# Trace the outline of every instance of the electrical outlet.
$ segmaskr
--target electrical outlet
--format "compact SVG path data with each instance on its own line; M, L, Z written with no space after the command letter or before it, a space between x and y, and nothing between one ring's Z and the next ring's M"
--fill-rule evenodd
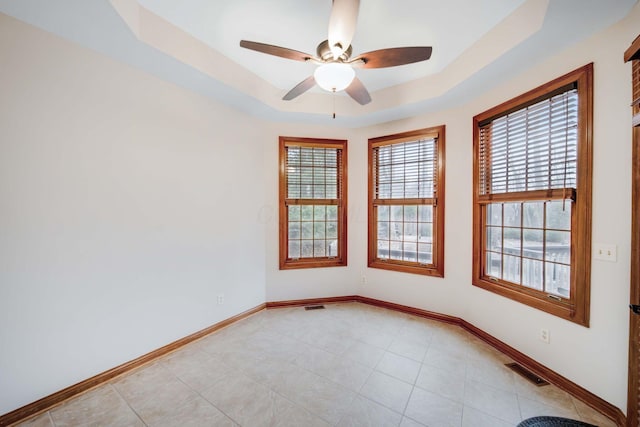
M366 275L363 274L361 277L361 282L362 284L366 284L367 283L367 279Z
M224 294L218 294L217 299L217 304L220 305L224 304Z
M617 262L617 246L613 244L605 244L596 243L594 246L594 259L612 262Z
M541 330L540 328L539 339L547 344L550 343L550 334L548 329L546 329L542 328Z

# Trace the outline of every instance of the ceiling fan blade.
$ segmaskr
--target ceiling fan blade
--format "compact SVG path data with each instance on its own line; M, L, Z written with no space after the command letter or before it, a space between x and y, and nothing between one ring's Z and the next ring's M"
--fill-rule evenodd
M328 33L328 42L334 58L337 60L344 51L348 49L354 36L357 22L360 0L333 0L333 2L329 24Z
M313 59L315 59L313 55L291 49L268 44L244 40L240 40L240 46L244 48L288 59L300 61L307 61Z
M432 47L400 47L396 48L383 49L365 53L358 56L349 62L354 68L380 68L391 67L413 63L427 60L431 57L432 51Z
M365 105L371 102L371 97L369 93L360 80L356 76L352 82L345 90L349 96L350 96L361 105Z
M306 79L301 82L288 92L282 99L288 101L293 99L297 97L312 88L316 83L313 75Z

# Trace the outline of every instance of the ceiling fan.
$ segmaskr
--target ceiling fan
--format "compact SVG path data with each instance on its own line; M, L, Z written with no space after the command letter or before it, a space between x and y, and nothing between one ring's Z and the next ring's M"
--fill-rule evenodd
M431 57L432 47L401 47L376 50L351 58L352 52L351 42L355 33L360 1L356 0L333 0L328 31L328 39L320 43L317 47L317 56L278 46L251 41L241 40L239 45L244 48L288 59L313 63L319 65L314 74L301 82L292 89L284 96L283 100L292 100L310 89L317 84L324 89L334 93L343 90L357 102L364 105L371 101L371 96L360 80L356 77L354 68L363 68L367 69L391 67L413 63L427 60Z

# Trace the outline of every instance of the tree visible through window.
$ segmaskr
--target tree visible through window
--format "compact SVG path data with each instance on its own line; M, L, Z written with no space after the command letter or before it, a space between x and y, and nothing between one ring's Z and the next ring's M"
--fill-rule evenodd
M369 140L369 266L379 268L444 277L444 126L382 137Z
M346 141L280 137L280 269L346 265Z
M588 325L590 252L592 84L592 66L588 65L515 99L474 117L475 168L474 211L474 284L581 324Z

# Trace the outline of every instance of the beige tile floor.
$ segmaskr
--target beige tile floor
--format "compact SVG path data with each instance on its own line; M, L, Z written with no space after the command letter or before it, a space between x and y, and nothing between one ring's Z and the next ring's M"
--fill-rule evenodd
M82 395L22 424L26 426L269 426L460 426L486 427L516 426L521 420L538 415L565 416L605 427L613 423L581 402L552 385L541 387L533 386L504 366L508 358L458 327L357 303L327 305L325 310L306 311L302 308L288 308L263 311L135 371Z

